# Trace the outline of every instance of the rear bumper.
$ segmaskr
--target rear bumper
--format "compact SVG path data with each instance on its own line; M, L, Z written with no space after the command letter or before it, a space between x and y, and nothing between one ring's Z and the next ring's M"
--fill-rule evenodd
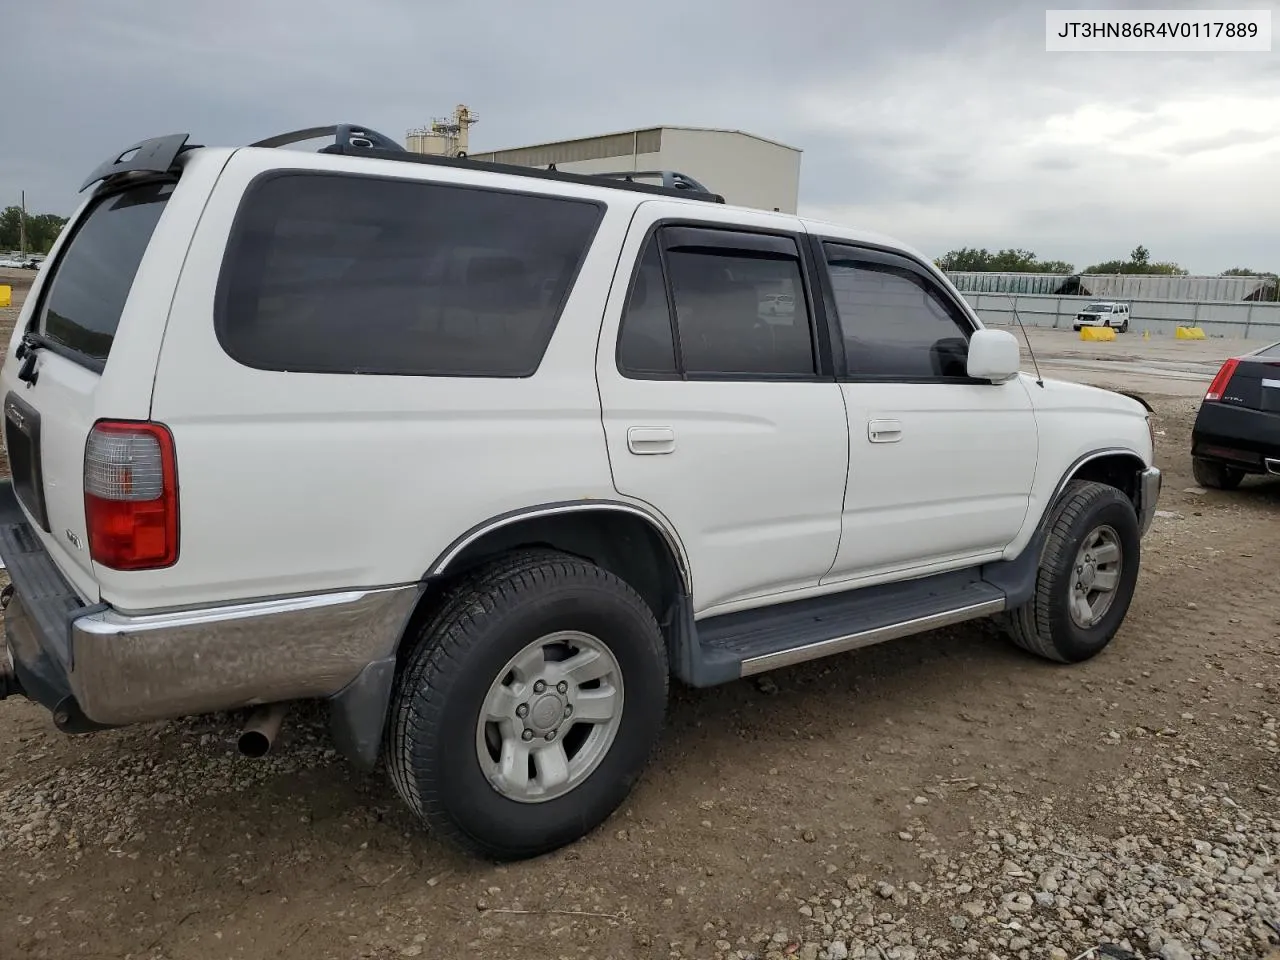
M1192 430L1192 456L1221 462L1251 473L1265 473L1280 474L1280 414L1217 402L1209 401L1202 403Z
M1138 476L1138 515L1141 535L1145 536L1153 521L1162 485L1162 472L1157 468L1153 466L1142 470Z
M145 615L125 615L104 604L86 605L58 570L19 507L10 482L0 483L0 551L14 586L4 610L4 651L24 695L50 709L58 726L68 732L229 710L261 703L335 696L357 680L366 668L391 658L421 591L419 584L276 599Z

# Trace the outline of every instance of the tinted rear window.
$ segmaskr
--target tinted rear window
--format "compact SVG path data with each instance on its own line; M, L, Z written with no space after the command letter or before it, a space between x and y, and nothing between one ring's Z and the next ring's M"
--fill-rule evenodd
M218 333L225 350L240 363L263 369L304 372L458 376L528 376L537 370L602 214L601 206L588 202L448 185L348 175L287 174L270 176L247 192L229 243L219 290Z
M75 227L73 236L58 260L38 315L37 331L47 339L60 344L93 361L106 362L126 300L144 254L173 188L172 183L137 186L97 201Z

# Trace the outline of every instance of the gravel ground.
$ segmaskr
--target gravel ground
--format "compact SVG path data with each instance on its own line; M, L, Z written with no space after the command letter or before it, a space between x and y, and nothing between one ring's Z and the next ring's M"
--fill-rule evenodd
M667 735L643 782L611 822L577 845L536 861L497 867L461 857L418 829L379 773L361 776L334 753L319 708L292 713L276 754L256 762L235 756L236 717L205 717L67 739L39 708L18 699L0 702L0 958L432 957L518 954L521 958L771 958L897 960L936 958L1268 958L1277 903L1280 604L1274 555L1280 536L1280 484L1250 482L1234 494L1193 492L1186 452L1194 400L1152 397L1159 415L1161 465L1168 471L1161 512L1144 547L1144 570L1130 617L1111 650L1088 664L1062 668L1022 655L985 624L955 628L707 691L675 690Z

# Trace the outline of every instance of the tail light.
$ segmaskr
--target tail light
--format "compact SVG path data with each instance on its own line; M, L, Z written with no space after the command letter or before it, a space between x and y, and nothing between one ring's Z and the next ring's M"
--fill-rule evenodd
M1232 358L1225 361L1209 386L1204 399L1208 401L1220 401L1239 363L1238 358Z
M84 466L84 490L87 530L92 561L116 570L139 570L163 568L176 563L178 556L178 498L175 449L172 436L166 427L156 423L102 421L95 424L86 443Z

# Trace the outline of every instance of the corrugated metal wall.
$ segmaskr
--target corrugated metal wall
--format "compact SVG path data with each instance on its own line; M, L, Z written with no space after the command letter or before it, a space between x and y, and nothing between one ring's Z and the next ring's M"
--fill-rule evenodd
M1102 298L1213 302L1239 302L1251 299L1269 301L1275 298L1275 280L1257 277L1182 276L1122 274L1087 274L1078 276L1083 295ZM1067 275L983 272L948 272L947 275L960 291L967 293L1011 293L1033 295L1048 295L1077 292L1075 287L1064 289L1075 277Z
M472 157L479 160L525 166L544 167L552 163L559 164L619 157L630 157L636 154L652 154L661 151L662 128L646 130L546 144L532 147L518 148L487 153L472 153Z

